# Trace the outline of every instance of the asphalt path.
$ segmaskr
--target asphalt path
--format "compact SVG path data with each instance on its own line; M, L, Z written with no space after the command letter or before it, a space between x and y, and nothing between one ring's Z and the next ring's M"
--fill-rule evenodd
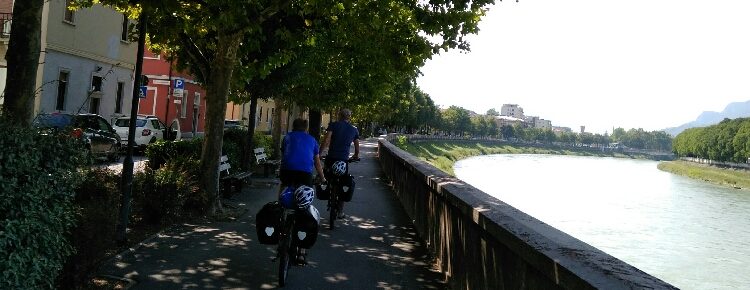
M335 230L329 230L325 201L316 200L314 204L321 213L321 226L317 242L308 254L308 265L292 267L284 289L444 289L443 276L433 270L431 259L418 241L414 228L394 194L383 179L377 159L377 142L367 141L362 144L362 161L351 165L350 172L355 176L357 185L353 200L345 206L346 219L337 221ZM133 282L131 289L278 289L278 262L271 261L275 256L275 246L261 245L255 233L255 215L264 204L275 199L277 190L276 179L254 179L253 184L246 187L231 200L225 201L227 205L246 212L235 220L230 221L184 224L173 227L148 240L134 250L108 262L100 270L100 274L129 279Z

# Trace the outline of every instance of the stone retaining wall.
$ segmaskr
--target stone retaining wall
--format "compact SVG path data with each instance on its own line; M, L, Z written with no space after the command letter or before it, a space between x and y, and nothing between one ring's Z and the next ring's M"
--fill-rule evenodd
M421 238L435 255L437 267L445 276L451 289L672 289L676 288L556 229L449 175L401 150L382 138L379 142L379 159L384 172L406 211L412 220Z

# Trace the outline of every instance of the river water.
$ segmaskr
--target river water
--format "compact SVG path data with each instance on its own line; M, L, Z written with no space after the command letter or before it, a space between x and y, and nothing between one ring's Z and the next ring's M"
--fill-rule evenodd
M457 177L499 199L597 248L681 289L750 289L750 192L718 186L660 171L655 161L609 158L550 155L509 154L478 156L459 161L453 167Z

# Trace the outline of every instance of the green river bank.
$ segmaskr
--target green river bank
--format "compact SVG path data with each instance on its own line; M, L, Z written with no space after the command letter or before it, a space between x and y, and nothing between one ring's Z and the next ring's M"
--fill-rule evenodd
M723 168L685 161L678 161L660 162L658 166L660 170L716 184L733 187L739 189L750 189L750 171L739 169Z
M454 175L453 166L456 161L470 157L482 155L497 154L550 154L584 156L615 157L622 158L636 158L647 159L647 157L642 155L634 155L615 152L603 152L586 148L577 149L548 147L540 146L530 146L507 143L496 143L496 144L480 142L454 141L423 141L419 142L397 141L394 144L416 157L427 162L449 174Z

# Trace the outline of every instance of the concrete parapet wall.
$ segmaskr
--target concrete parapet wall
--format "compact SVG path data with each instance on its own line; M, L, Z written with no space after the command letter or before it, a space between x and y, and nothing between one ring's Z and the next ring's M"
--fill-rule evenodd
M386 177L390 179L396 193L407 213L413 221L419 235L436 257L436 265L444 274L451 289L672 289L676 288L546 224L406 153L382 138L379 143L379 159Z
M680 160L709 165L734 168L741 169L750 170L750 164L746 163L741 163L725 162L699 158L689 157L681 157Z

